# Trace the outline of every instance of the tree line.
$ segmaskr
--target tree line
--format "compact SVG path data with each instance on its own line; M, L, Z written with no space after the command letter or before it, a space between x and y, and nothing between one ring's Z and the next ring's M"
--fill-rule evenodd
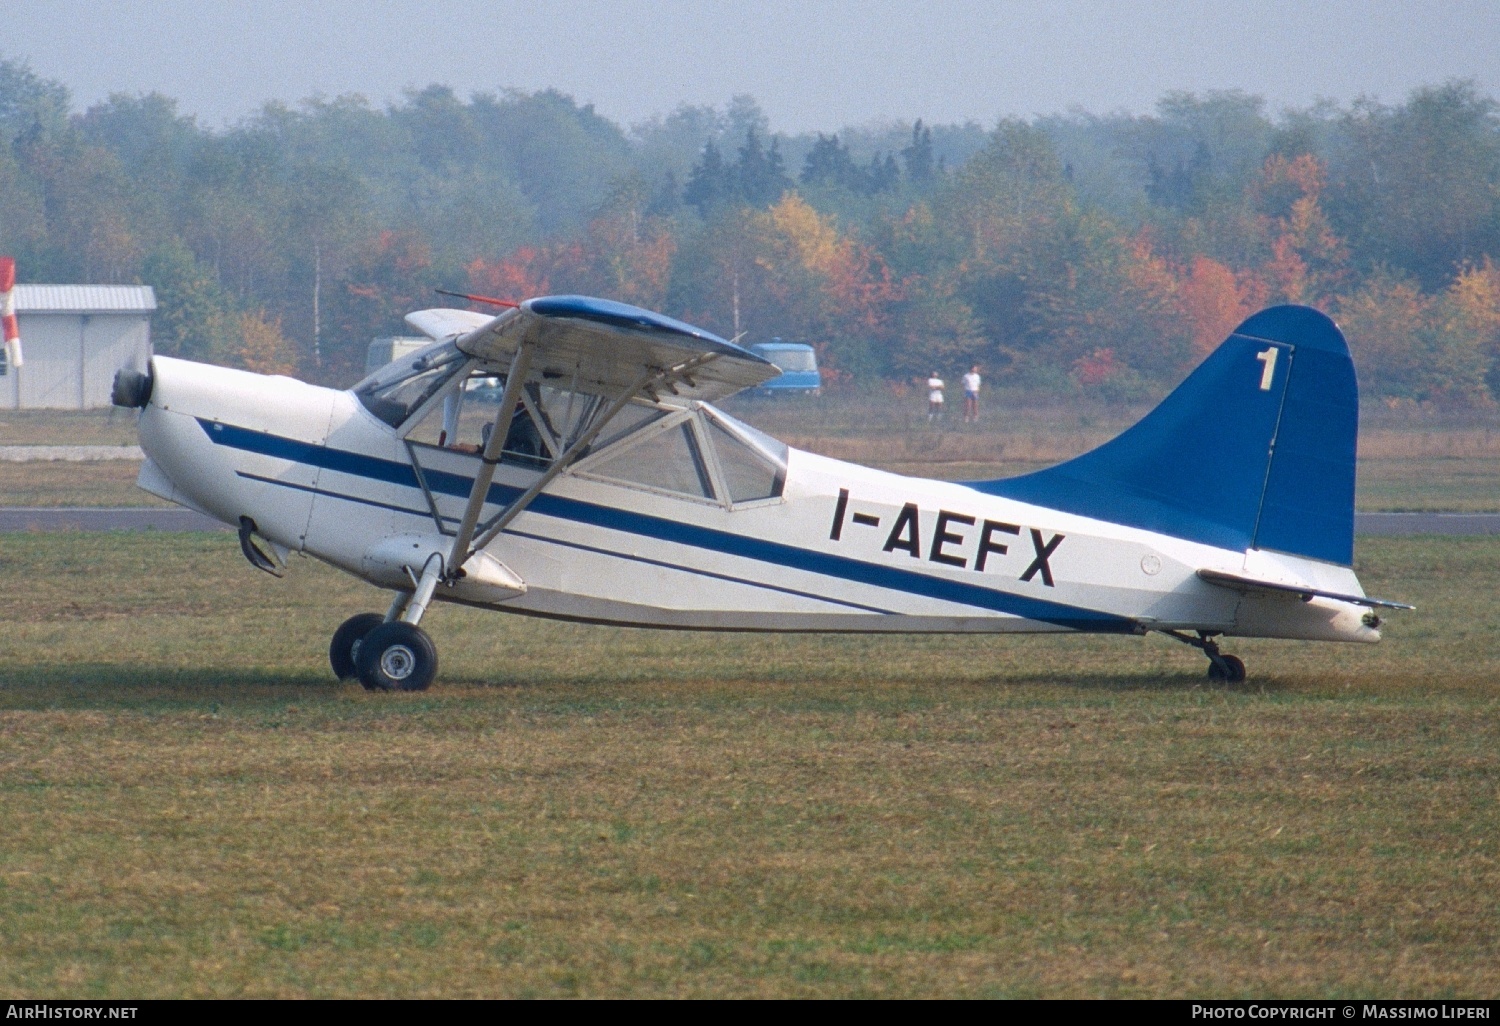
M777 336L817 345L836 387L871 388L979 363L988 376L1046 393L1137 399L1174 382L1247 315L1272 302L1311 303L1335 316L1351 340L1365 393L1388 402L1487 407L1500 395L1500 108L1469 81L1422 87L1394 106L1366 100L1269 113L1261 99L1240 92L1168 93L1148 115L1074 113L984 126L897 122L802 135L775 133L749 96L718 107L690 105L626 129L557 91L481 93L464 99L435 84L379 109L357 95L270 104L233 127L210 131L161 94L117 95L78 112L65 86L0 57L0 243L28 282L143 282L158 291L157 351L347 385L359 374L370 337L403 333L402 314L436 304L435 286L509 298L575 291L641 304L749 343Z

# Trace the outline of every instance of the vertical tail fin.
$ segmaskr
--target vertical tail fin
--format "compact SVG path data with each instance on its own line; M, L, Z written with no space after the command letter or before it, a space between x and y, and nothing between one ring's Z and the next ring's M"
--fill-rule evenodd
M980 491L1230 549L1265 548L1343 565L1352 565L1358 389L1344 335L1328 317L1307 307L1280 305L1251 316L1150 414L1112 441L1067 463L1022 477L972 484Z

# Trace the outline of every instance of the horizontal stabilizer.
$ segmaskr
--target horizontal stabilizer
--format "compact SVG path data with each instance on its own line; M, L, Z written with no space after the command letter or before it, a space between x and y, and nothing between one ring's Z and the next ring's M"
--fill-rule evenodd
M1317 596L1374 608L1413 610L1414 606L1397 602L1334 592L1305 586L1262 580L1210 569L1199 569L1196 575L1205 582L1243 592L1268 592L1299 596L1305 599Z
M456 332L459 349L503 369L524 341L532 347L531 374L565 383L567 387L613 395L648 377L659 378L651 387L662 395L713 401L779 376L780 370L768 361L713 334L656 313L609 300L567 295L533 298L495 317L450 310L427 310L408 315L408 323L437 338ZM462 317L475 319L463 326Z

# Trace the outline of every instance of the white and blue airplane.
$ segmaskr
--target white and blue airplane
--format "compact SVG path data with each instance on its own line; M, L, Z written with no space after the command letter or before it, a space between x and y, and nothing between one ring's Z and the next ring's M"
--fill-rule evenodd
M314 557L395 594L387 612L356 614L334 632L329 655L335 675L374 689L425 690L436 677L437 651L419 624L434 600L588 623L699 630L914 633L1159 632L1204 651L1212 679L1242 681L1244 663L1219 649L1221 636L1378 642L1381 609L1412 607L1366 597L1352 568L1358 392L1348 347L1335 323L1309 307L1277 306L1250 317L1145 419L1101 447L1048 470L1008 479L960 484L895 475L793 449L717 409L712 403L777 375L774 365L710 333L648 311L602 299L556 296L531 299L495 316L455 309L424 309L406 321L434 341L344 391L161 356L116 378L115 403L139 409L143 489L236 526L251 564L280 576L292 552Z

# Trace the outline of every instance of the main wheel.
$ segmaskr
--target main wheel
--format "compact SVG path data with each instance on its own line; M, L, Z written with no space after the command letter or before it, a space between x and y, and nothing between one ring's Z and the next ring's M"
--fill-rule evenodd
M1246 677L1246 669L1242 660L1232 655L1220 655L1224 665L1222 669L1218 662L1210 662L1208 673L1210 679L1226 683L1242 683Z
M377 613L361 613L350 618L340 625L333 635L329 651L330 664L335 675L339 680L350 680L356 677L358 672L355 662L355 654L360 643L369 633L384 622L384 617Z
M431 685L437 673L437 655L432 640L418 627L399 620L377 626L361 642L355 655L355 662L360 681L368 690L424 691Z

